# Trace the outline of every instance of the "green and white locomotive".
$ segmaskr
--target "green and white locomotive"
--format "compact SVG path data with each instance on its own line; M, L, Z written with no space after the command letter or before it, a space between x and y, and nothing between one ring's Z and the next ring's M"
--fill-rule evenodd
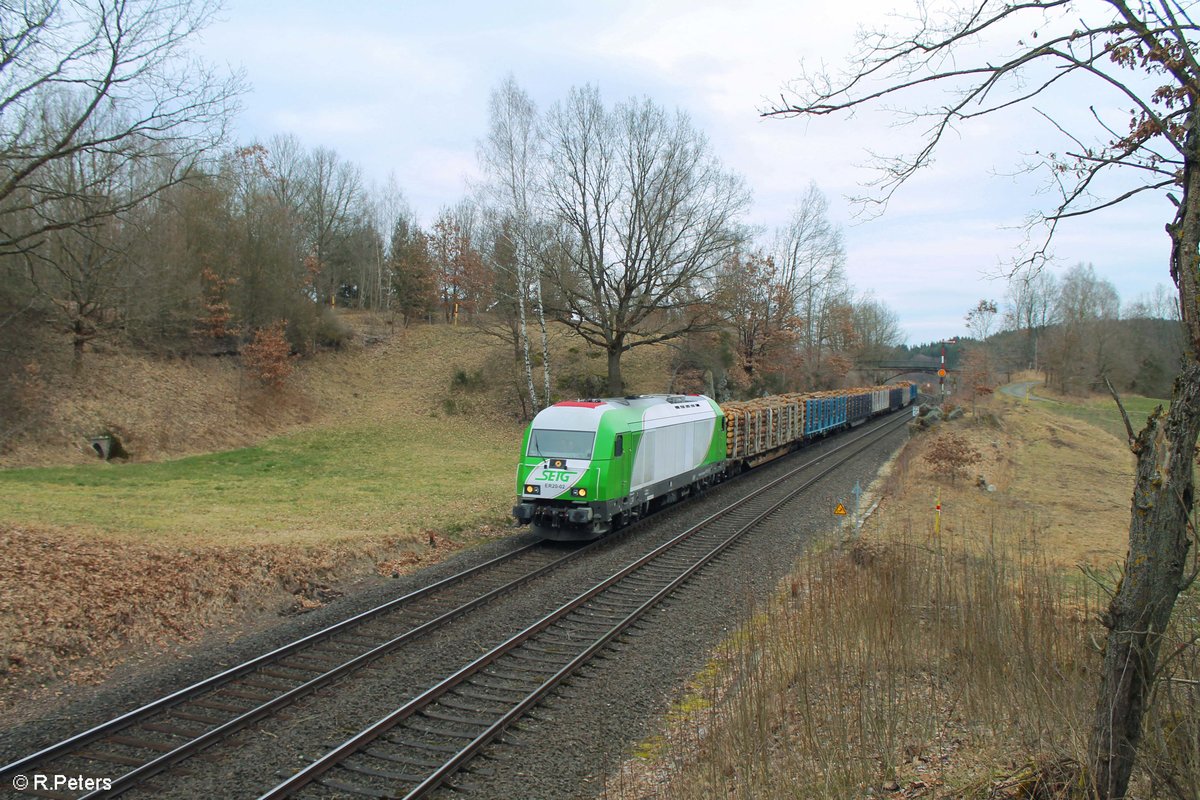
M814 440L910 405L917 397L917 384L907 381L885 386L772 396L721 405L702 395L650 395L557 403L539 412L525 432L516 478L518 501L512 512L519 524L530 524L536 534L548 539L564 541L593 539L737 472L782 456Z
M699 395L655 395L584 401L561 402L540 411L525 432L517 474L519 503L512 510L519 524L532 524L534 532L548 539L564 541L594 538L648 513L654 506L671 502L723 478L726 462L726 442L723 410L712 400Z

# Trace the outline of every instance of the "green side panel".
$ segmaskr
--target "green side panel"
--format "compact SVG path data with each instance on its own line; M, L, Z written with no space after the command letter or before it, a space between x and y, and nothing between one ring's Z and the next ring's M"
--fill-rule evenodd
M727 457L726 428L724 413L719 404L710 398L704 397L713 409L716 415L713 437L709 450L704 462L706 464L718 463Z
M628 493L630 476L636 448L630 440L627 429L627 422L630 416L630 410L619 408L605 412L601 419L597 433L597 444L594 454L593 466L597 469L596 499L601 501L622 497ZM617 440L621 436L620 455L616 455Z

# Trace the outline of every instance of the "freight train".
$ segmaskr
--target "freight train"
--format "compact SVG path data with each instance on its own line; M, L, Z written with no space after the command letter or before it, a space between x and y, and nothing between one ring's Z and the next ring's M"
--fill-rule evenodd
M561 402L542 410L525 430L517 473L517 502L512 512L519 525L529 524L536 534L554 541L592 540L739 472L785 454L813 440L911 404L917 397L917 384L906 382L884 386L817 393L777 395L750 401L719 404L704 395L648 395Z

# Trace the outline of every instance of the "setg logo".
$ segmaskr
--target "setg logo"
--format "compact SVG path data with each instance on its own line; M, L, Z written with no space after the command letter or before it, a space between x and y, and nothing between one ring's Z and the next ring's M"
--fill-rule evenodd
M539 480L550 483L568 483L575 477L575 473L572 472L544 469L541 474Z

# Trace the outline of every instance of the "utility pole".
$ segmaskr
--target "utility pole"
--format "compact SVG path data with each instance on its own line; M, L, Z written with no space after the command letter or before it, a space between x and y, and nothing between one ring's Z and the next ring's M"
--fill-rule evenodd
M941 342L941 355L938 373L939 379L939 388L940 400L944 403L945 397L944 379L947 373L946 366L946 344L957 344L957 336Z
M938 372L939 380L939 400L944 402L945 398L944 379L946 374L945 365L945 341L943 340L941 344L940 359L940 364Z

